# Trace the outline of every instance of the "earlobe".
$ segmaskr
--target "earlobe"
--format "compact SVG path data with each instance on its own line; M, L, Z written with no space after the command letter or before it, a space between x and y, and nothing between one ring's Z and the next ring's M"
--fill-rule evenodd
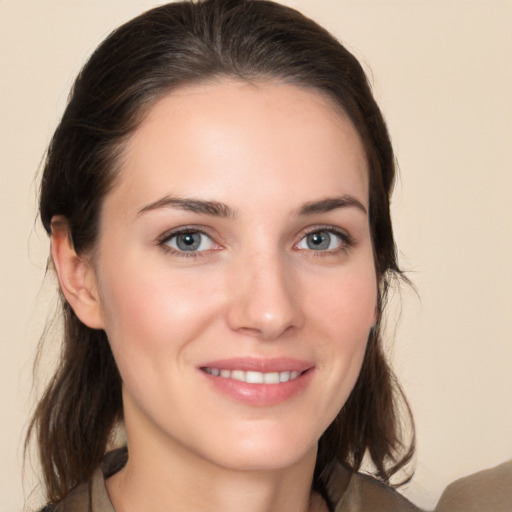
M100 302L97 289L96 280L93 268L87 258L79 256L74 249L70 234L67 220L61 216L53 216L51 224L51 252L57 275L62 292L77 316L84 324L93 329L103 329L104 325Z

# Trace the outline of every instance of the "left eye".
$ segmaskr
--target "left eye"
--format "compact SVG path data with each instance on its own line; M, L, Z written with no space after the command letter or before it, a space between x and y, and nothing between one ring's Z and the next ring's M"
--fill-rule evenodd
M297 245L297 249L306 249L316 251L325 251L334 250L340 247L343 243L341 236L331 231L323 230L310 233L303 237Z
M171 236L164 244L177 251L188 252L196 252L205 251L213 248L215 244L210 237L203 233L196 231L187 231Z

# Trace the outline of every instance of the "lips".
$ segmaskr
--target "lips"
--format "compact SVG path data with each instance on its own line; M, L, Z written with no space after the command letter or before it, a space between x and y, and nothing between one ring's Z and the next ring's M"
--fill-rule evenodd
M200 366L201 373L207 378L213 389L238 401L251 405L266 406L275 405L300 395L311 379L314 368L313 363L289 358L261 359L248 358L244 359L235 359L212 361Z

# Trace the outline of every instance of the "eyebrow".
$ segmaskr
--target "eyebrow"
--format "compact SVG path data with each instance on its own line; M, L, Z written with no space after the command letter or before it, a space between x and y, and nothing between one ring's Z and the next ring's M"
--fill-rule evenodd
M160 199L145 206L137 212L137 216L156 210L166 208L172 208L219 217L228 218L235 218L235 210L224 203L215 201L211 201L189 198L180 198L167 195ZM367 215L367 209L359 200L352 196L348 195L344 195L339 197L329 197L316 201L304 203L297 211L299 216L305 216L317 214L326 213L339 208L355 207Z
M367 215L368 213L366 208L359 200L352 196L348 195L344 195L339 197L328 197L319 201L309 202L302 205L298 211L299 215L304 216L325 213L340 208L355 207Z
M220 217L235 217L235 211L225 204L217 201L208 201L190 198L179 198L171 196L166 196L158 200L145 206L137 212L137 216L141 215L148 212L164 208L174 208L186 211Z

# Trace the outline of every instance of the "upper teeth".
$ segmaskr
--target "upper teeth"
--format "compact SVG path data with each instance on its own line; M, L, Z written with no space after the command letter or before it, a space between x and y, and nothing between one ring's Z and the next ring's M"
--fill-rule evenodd
M262 383L267 384L275 384L289 381L298 377L302 373L298 371L292 371L272 372L266 373L254 371L232 370L205 367L203 369L206 373L224 378L229 378L248 383L258 384Z

